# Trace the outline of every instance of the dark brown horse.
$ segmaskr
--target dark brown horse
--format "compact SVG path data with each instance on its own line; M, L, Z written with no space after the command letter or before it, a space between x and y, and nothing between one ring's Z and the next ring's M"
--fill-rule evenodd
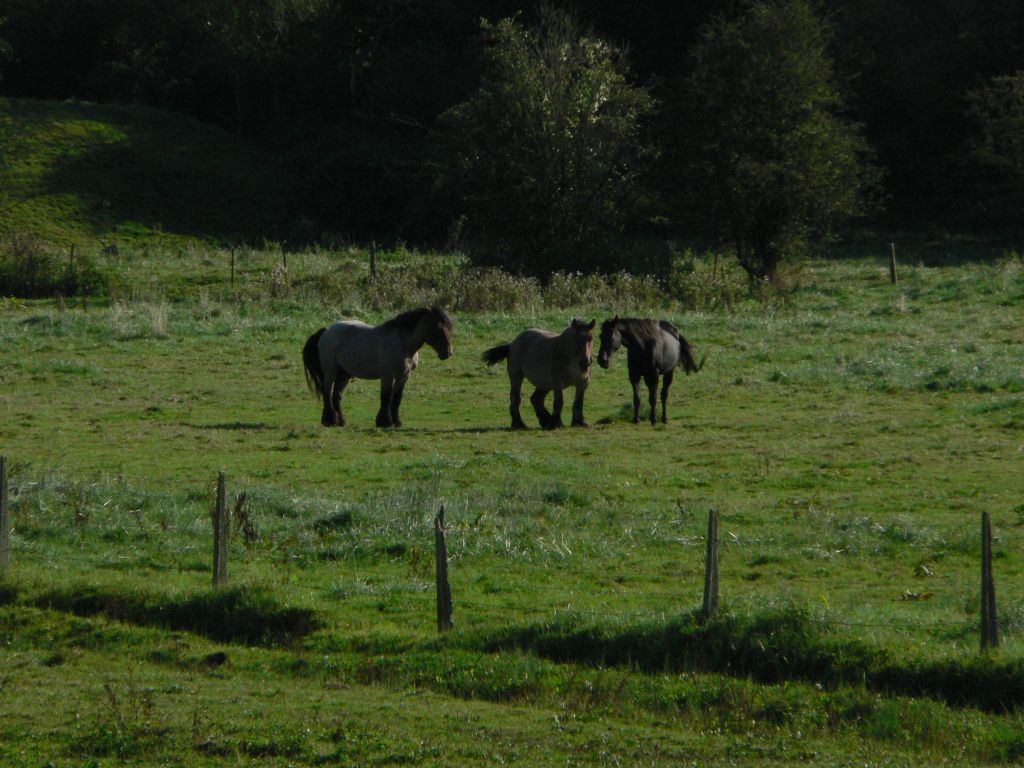
M681 365L687 374L698 372L704 365L706 353L698 365L694 359L691 346L674 325L666 320L631 318L620 318L616 316L602 323L598 361L602 368L608 369L613 353L621 346L626 346L629 379L633 390L634 423L640 423L640 405L639 382L643 379L649 391L650 421L653 426L656 422L656 392L660 375L662 378L661 400L662 406L662 422L667 423L666 401L668 391L673 379L675 367Z
M322 425L327 426L344 426L345 420L342 411L342 393L352 378L381 380L380 407L376 419L377 427L400 427L399 409L407 380L419 361L419 350L425 343L433 348L440 359L445 360L452 354L452 321L442 308L436 305L407 311L378 326L372 326L353 320L337 322L312 334L304 346L303 354L307 383L323 403Z
M573 319L569 327L559 334L541 329L526 329L511 342L491 348L483 353L483 361L491 366L507 358L510 383L510 411L513 429L526 429L520 413L522 381L527 378L536 388L530 399L542 428L551 429L562 427L563 389L575 385L576 393L572 408L572 426L587 426L583 414L584 395L590 378L593 349L593 331L597 322ZM547 412L544 402L549 391L554 391L552 412Z

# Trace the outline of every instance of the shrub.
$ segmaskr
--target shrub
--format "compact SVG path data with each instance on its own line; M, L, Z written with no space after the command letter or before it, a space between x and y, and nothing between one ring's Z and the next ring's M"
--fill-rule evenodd
M89 257L78 256L62 262L35 237L17 232L10 235L0 246L0 295L24 298L48 297L56 294L69 295L99 295L107 292L109 282Z

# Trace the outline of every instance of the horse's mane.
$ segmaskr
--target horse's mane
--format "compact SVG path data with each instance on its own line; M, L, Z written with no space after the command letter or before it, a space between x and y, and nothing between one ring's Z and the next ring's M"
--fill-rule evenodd
M428 307L422 307L406 311L382 323L380 327L408 332L413 331L425 317L432 316L445 330L452 331L452 320L442 307L438 305Z
M649 341L653 341L657 340L660 330L658 322L650 319L636 318L619 318L618 322L626 332L636 340L642 344Z

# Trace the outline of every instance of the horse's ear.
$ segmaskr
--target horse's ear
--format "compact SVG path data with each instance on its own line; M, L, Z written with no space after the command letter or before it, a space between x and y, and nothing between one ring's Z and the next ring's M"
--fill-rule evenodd
M596 324L596 318L595 318L590 321L590 323L586 327L587 330L592 330L595 328Z

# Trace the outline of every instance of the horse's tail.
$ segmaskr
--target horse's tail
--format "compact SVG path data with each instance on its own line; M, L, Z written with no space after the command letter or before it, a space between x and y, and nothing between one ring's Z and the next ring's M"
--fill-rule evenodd
M511 344L503 344L491 348L483 352L482 359L487 365L492 366L505 359L510 355Z
M699 363L696 363L693 354L691 345L685 337L680 334L678 338L680 342L680 362L687 375L699 372L703 367L707 358L707 352L703 355Z
M308 338L303 349L303 355L304 369L307 385L318 399L322 398L322 388L324 373L320 357L318 343L327 328L321 328Z

